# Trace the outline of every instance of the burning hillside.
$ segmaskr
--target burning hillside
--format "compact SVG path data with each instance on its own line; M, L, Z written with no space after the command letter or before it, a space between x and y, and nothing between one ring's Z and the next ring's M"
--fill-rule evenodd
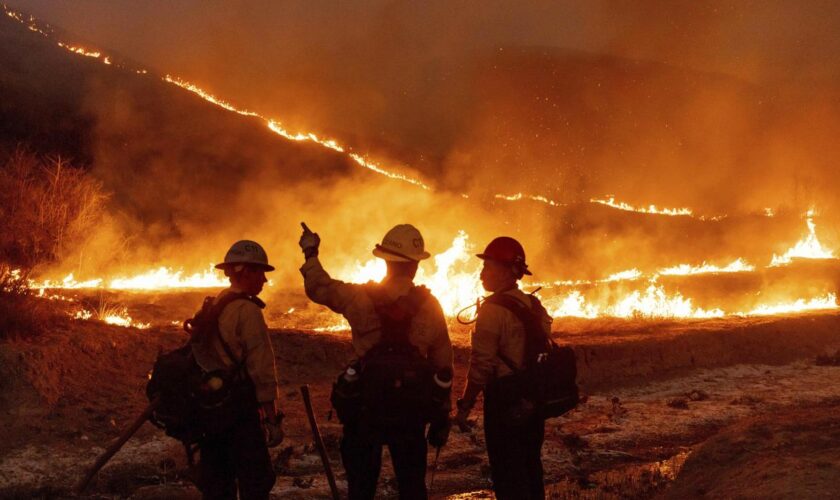
M510 231L522 235L541 280L530 287L540 289L555 317L660 317L703 318L736 315L771 314L836 307L834 252L819 241L813 209L803 216L807 233L800 232L800 240L778 255L779 243L791 233L786 227L803 219L777 216L772 208L757 214L700 214L687 207L634 206L612 195L574 203L556 201L539 194L493 194L489 207L484 198L438 189L410 174L380 165L336 142L311 132L290 132L277 121L256 111L241 108L178 77L166 75L159 80L200 98L211 106L259 122L282 141L308 142L345 161L379 175L364 181L338 181L327 191L334 204L304 202L303 218L329 222L323 233L342 243L349 237L330 228L344 228L348 207L371 195L386 200L411 193L414 217L421 222L438 221L429 238L439 247L431 268L422 268L417 280L431 288L452 318L482 294L478 278L478 262L471 257L491 234L497 217L508 223ZM219 275L196 266L200 253L210 254L235 233L222 221L185 255L185 260L165 258L142 243L139 250L128 250L122 259L100 260L87 255L87 262L68 275L57 274L65 264L29 285L47 296L58 297L61 290L90 289L148 291L225 286ZM354 218L366 227L338 258L335 276L354 282L382 279L385 270L381 260L362 258L380 230L369 223L373 207ZM224 194L233 206L261 212L265 221L251 228L271 243L289 239L288 232L272 223L269 206L295 206L301 201L274 189L255 195L261 207L253 207L255 184L240 180L239 194ZM100 49L90 49L62 39L39 21L6 8L6 16L72 55L99 61L111 71L153 76L148 70L126 63ZM142 199L152 193L126 191L125 178L105 172L98 168L120 200L136 199L134 208L123 206L119 217L152 230L158 198ZM176 234L159 234L164 247L182 256L185 243L209 231L181 206L176 209L183 219ZM824 277L786 272L783 281L767 279L769 268L792 264L794 259L826 261ZM215 213L179 194L175 201L215 218ZM294 273L288 269L271 287L285 292ZM731 275L764 277L733 288ZM541 215L527 224L524 219L536 203ZM123 235L107 233L114 227L107 227L104 245ZM434 213L443 205L451 207L443 220ZM677 244L687 234L692 234L692 247ZM293 252L282 249L278 257L294 261ZM584 270L572 263L584 258L589 262ZM141 166L136 175L158 175ZM738 232L765 233L761 240ZM706 285L704 290L692 284L694 276ZM91 311L76 311L77 317L92 317ZM196 188L218 190L212 183ZM145 260L150 264L146 270L136 264ZM300 190L313 187L294 181ZM591 230L580 227L595 223Z

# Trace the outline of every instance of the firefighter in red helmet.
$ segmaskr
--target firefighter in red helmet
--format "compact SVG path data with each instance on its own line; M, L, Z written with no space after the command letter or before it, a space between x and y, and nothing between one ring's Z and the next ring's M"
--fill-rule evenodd
M517 406L521 400L514 395L514 375L525 367L526 347L526 327L509 308L500 305L513 299L519 307L525 306L534 316L545 333L550 334L551 319L536 297L526 294L519 289L518 280L530 274L522 245L513 238L503 236L494 239L478 257L484 261L480 277L484 288L492 294L479 308L472 338L471 353L467 384L462 397L457 403L458 412L455 421L463 429L467 424L467 418L480 393L484 392L484 430L494 492L499 499L543 499L544 495L541 449L544 437L544 421L539 415L529 414Z

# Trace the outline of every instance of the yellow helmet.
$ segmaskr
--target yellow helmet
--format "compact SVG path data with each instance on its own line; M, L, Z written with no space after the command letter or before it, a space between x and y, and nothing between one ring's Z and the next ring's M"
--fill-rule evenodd
M394 227L386 233L381 243L376 245L373 251L373 255L387 261L400 262L417 262L429 258L430 254L425 251L423 238L419 230L412 225L408 224L401 224Z

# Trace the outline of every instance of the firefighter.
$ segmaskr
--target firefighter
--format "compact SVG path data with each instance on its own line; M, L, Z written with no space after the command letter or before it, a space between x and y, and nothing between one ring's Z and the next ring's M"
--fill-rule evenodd
M202 343L193 344L194 357L204 371L226 370L235 372L231 400L232 424L225 430L200 441L199 485L205 499L236 499L238 486L239 497L245 499L267 499L275 481L275 475L267 448L279 445L284 437L282 426L283 413L277 408L278 388L274 353L262 311L265 305L257 297L266 282L265 272L275 270L269 265L266 253L257 242L242 240L233 244L223 260L216 268L222 269L230 281L230 287L222 291L216 298L216 303L230 293L240 293L247 297L234 299L223 308L218 321L221 340L214 336Z
M450 391L453 368L453 352L440 303L423 287L416 287L413 282L420 261L431 256L424 248L424 240L416 228L407 224L395 225L373 249L373 255L386 261L387 273L381 283L351 284L331 278L318 259L320 237L302 224L304 230L299 243L306 259L301 269L307 297L343 315L350 324L353 350L357 359L339 379L331 399L344 428L340 448L348 482L348 492L350 500L374 498L381 467L382 446L388 445L401 499L427 498L425 478L427 458L427 442L438 449L445 444L449 433L451 402ZM425 393L426 385L402 394L412 379L408 369L396 381L382 379L405 368L399 365L411 363L416 369L418 361L435 375L413 383L426 384L439 394L438 398L422 399L422 403L413 400ZM350 383L350 375L360 378L361 394L357 399L344 398L340 385ZM409 350L389 347L400 336ZM416 411L405 414L404 409L411 404L423 405ZM406 405L394 406L395 398ZM411 373L423 372L412 368Z
M525 361L525 327L509 309L493 303L484 303L479 308L472 338L471 355L466 387L462 396L457 402L456 424L464 430L467 426L467 419L480 393L484 392L484 431L494 491L498 499L544 499L544 493L541 449L544 438L544 422L541 417L517 406L525 402L515 394L518 384L512 384L514 371L523 369ZM480 277L485 290L494 294L507 294L535 311L541 311L541 324L546 333L550 333L551 319L541 307L536 307L532 301L538 301L536 297L523 293L518 287L518 281L525 275L531 275L525 260L524 249L518 241L509 237L498 237L492 241L478 257L484 261Z

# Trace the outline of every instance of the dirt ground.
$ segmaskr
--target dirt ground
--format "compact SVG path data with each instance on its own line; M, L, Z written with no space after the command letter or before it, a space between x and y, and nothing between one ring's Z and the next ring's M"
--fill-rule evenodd
M812 356L781 364L723 363L703 357L699 348L692 370L635 373L632 369L623 381L599 383L581 408L548 423L543 454L549 493L552 498L647 498L658 494L678 498L706 495L731 497L775 495L820 497L840 481L837 420L830 420L840 407L840 367L829 364L816 365ZM185 339L176 327L141 330L67 319L38 339L0 342L0 497L63 497L98 455L144 408L146 377L158 350L174 348ZM331 415L328 399L331 382L351 355L346 333L325 334L292 330L273 330L286 422L287 441L272 452L278 477L273 495L285 498L329 498L318 455L313 448L298 389L304 382L311 386L316 412L341 488L347 488L337 451L341 428ZM97 476L88 493L91 497L196 498L181 445L147 423ZM439 458L433 493L435 497L487 498L490 481L480 421L472 433L455 432ZM636 358L638 363L660 356L662 347L647 352L638 345L630 349L620 333L610 341L605 331L599 344ZM825 319L775 323L776 333L807 337L807 329ZM384 466L380 487L383 497L394 497L396 491L390 466ZM468 354L463 344L456 349L456 381L463 382ZM811 490L793 490L796 481L807 481ZM719 326L711 335L719 335L723 345L727 330ZM663 338L681 338L674 327Z
M687 460L680 475L663 497L673 499L705 496L712 498L810 498L837 498L840 484L840 400L834 399L797 407L793 409L747 418L728 428L699 446Z

